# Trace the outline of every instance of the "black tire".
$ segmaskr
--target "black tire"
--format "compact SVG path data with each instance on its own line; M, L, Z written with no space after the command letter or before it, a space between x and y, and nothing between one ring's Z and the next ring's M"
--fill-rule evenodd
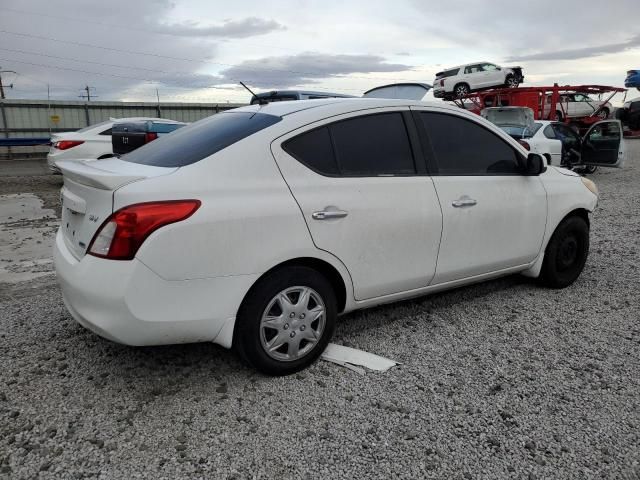
M517 78L512 74L509 74L505 79L505 86L508 88L516 88L519 86L519 82Z
M556 111L556 121L561 122L564 120L563 116L561 111Z
M598 168L598 166L591 165L587 165L586 167L585 165L583 172L586 174L592 174L596 172Z
M470 92L470 88L468 84L464 83L460 83L455 85L453 92L455 98L460 98L465 96L469 94Z
M234 333L234 346L238 353L249 365L263 373L276 376L288 375L304 369L315 361L325 349L333 334L337 313L337 302L334 290L330 282L321 274L312 268L301 266L292 266L279 269L269 274L254 285L245 298L238 312ZM272 357L265 349L262 344L261 329L261 322L267 308L278 294L292 287L305 287L311 289L318 294L324 304L324 327L319 338L313 347L301 357L293 360L279 360ZM297 327L291 326L289 331L294 332ZM287 353L289 347L287 343Z
M610 114L610 113L608 108L604 108L600 110L596 116L603 120L608 119Z
M586 221L578 216L570 216L562 221L558 226L552 236L546 249L540 278L543 284L551 288L560 289L571 285L580 275L585 265L589 250L589 227Z

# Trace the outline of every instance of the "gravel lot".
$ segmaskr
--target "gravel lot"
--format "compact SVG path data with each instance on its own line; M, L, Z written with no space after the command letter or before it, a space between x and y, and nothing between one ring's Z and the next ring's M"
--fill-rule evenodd
M628 141L627 165L624 170L601 170L592 176L601 189L601 202L592 220L592 248L587 266L579 282L564 291L548 291L523 278L513 277L417 300L342 316L334 341L403 362L388 372L362 375L323 361L300 374L284 378L266 378L243 366L232 352L207 344L151 348L129 348L105 341L77 325L66 312L52 274L25 281L0 284L0 478L328 478L549 479L640 479L640 141ZM48 176L11 177L1 164L0 195L33 193L43 201L43 208L56 211L59 178ZM7 243L14 226L11 219L0 218L0 246Z

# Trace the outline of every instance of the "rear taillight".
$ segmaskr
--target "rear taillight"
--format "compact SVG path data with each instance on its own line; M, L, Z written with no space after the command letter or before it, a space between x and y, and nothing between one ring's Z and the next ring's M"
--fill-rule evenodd
M190 217L201 205L200 200L180 200L176 201L168 201L152 202L136 204L125 207L115 212L103 223L94 236L88 248L88 254L98 257L117 260L129 260L133 259L138 250L147 237L160 228L169 224L182 221Z
M58 141L54 143L53 142L53 147L58 149L61 150L66 150L82 144L85 142L83 141L64 140L62 141Z
M530 151L531 148L529 143L524 140L518 140L518 143L524 147L527 151Z
M158 134L154 132L149 132L145 134L145 143L149 143L154 140L158 138Z

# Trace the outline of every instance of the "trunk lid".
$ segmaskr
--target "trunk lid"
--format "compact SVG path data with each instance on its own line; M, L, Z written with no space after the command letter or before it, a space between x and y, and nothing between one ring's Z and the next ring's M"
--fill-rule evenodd
M64 176L64 184L60 194L62 207L61 228L65 241L71 252L77 259L81 259L85 254L94 235L103 222L113 213L113 193L122 186L148 178L171 174L179 168L158 167L126 162L115 158L106 160L94 161L68 162L62 161L57 164Z

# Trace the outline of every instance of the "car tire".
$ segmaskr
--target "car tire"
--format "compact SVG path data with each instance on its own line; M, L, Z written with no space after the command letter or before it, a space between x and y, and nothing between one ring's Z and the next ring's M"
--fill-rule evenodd
M517 78L513 74L509 74L505 79L505 86L508 88L516 88L519 86L519 82Z
M470 88L468 84L464 83L460 83L455 85L453 93L455 98L460 98L465 96L469 94L470 92Z
M589 227L586 221L582 217L574 215L565 219L558 225L547 246L540 277L543 284L548 287L556 289L564 288L572 284L580 275L587 260L589 249Z
M563 116L561 111L556 111L556 121L561 122L564 120Z
M254 285L245 298L237 314L234 336L234 346L241 357L251 366L263 373L275 376L289 375L305 368L314 362L324 351L333 334L337 313L337 301L333 287L326 277L315 270L304 266L292 266L279 269L262 278Z
M596 172L598 168L598 166L590 165L588 165L584 167L583 172L586 174L592 174Z
M604 108L600 110L596 116L602 120L605 120L609 118L609 113L610 115L609 109L605 108Z

